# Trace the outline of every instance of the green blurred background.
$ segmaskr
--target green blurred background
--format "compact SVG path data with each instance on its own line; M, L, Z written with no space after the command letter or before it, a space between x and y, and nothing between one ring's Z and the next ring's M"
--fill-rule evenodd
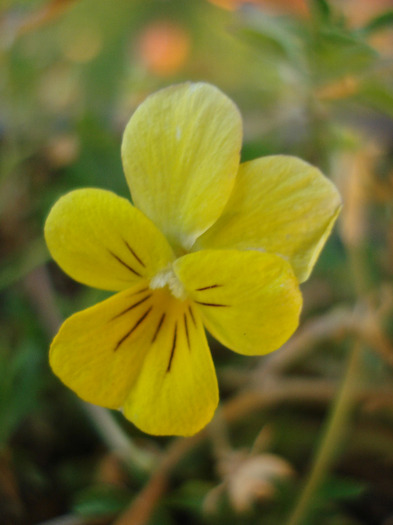
M393 0L211 0L1 0L0 15L0 525L158 524L393 525L393 283ZM49 342L63 318L104 298L104 293L75 284L51 262L43 240L42 226L50 208L60 195L77 187L105 187L129 198L120 160L122 130L136 107L152 91L183 80L203 80L217 85L237 103L243 116L245 129L243 160L274 153L294 154L320 167L338 186L345 202L341 218L309 281L302 286L305 303L300 329L282 350L264 358L247 358L231 353L211 341L221 389L221 408L212 424L198 437L185 440L147 437L116 413L109 414L82 403L51 374L47 360Z

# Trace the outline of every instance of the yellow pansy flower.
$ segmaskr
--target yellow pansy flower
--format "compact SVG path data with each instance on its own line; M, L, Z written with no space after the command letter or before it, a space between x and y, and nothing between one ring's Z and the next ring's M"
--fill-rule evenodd
M219 341L233 351L247 355L265 354L279 348L297 328L302 301L299 286L308 276L339 212L340 198L334 186L314 167L291 156L270 156L239 164L242 135L241 117L235 105L219 89L204 83L185 83L164 89L148 97L134 113L125 130L122 146L122 157L126 177L135 205L109 191L94 189L75 190L60 198L50 212L45 225L46 242L54 259L72 278L89 286L119 292L100 303L76 314L65 321L50 346L50 364L55 374L84 400L106 407L123 410L125 416L143 431L157 435L193 435L211 420L218 402L218 385L204 327Z

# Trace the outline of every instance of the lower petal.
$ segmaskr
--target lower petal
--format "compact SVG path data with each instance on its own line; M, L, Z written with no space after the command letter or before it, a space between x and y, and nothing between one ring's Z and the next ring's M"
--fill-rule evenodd
M206 327L216 339L229 348L240 353L250 355L265 354L279 348L292 334L297 327L302 301L296 278L290 265L279 256L255 251L221 250L205 250L181 257L174 264L175 271L200 314Z
M50 350L50 364L55 374L82 399L92 403L110 408L119 408L123 403L138 374L150 343L152 331L156 328L157 313L153 306L153 294L144 283L131 289L119 293L92 307L73 315L64 322L52 343Z
M155 339L147 355L137 381L124 405L124 415L145 432L157 435L178 435L187 436L195 434L211 420L218 403L218 389L215 371L202 324L198 314L187 302L183 302L170 298L166 305L166 310L162 315L157 326Z
M203 427L212 417L218 402L218 388L213 364L202 324L197 313L192 310L189 303L177 300L166 289L152 291L145 282L126 291L121 292L98 304L72 316L64 322L53 342L50 351L50 364L55 374L81 398L92 403L110 408L124 408L125 416L143 431L158 435L191 435Z

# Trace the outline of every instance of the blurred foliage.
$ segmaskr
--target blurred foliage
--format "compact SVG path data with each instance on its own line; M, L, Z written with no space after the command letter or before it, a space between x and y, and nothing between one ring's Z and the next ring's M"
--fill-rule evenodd
M146 524L287 524L305 488L329 415L355 339L362 342L360 389L331 464L315 489L299 525L387 525L393 518L393 412L392 408L393 218L393 3L389 0L255 0L247 3L240 0L126 0L3 0L0 9L0 519L2 525L38 524L65 515L71 524L85 523L110 524L126 510L148 482L149 474L121 462L94 426L79 401L50 374L46 351L60 318L96 302L103 295L72 282L50 260L42 238L43 221L58 196L76 187L96 186L129 197L120 160L121 133L132 112L145 96L161 87L185 80L203 80L217 85L239 105L245 124L244 160L275 153L295 154L321 167L341 188L345 205L340 224L329 241L312 276L303 287L305 303L300 335L309 337L288 366L267 374L270 358L246 358L230 353L213 343L224 409L247 389L260 401L240 415L224 420L227 452L220 453L221 428L213 430L176 464ZM166 456L173 440L144 436L119 416L115 420L143 452ZM250 473L265 453L285 460L294 474L270 479L262 469L255 478ZM233 488L238 476L243 476L248 505L242 510L236 507L239 495ZM337 308L343 308L343 316L333 316Z

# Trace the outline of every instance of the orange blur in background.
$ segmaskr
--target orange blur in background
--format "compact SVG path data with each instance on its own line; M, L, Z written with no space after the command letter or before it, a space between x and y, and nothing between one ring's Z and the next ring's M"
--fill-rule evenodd
M169 21L158 20L145 27L138 40L137 45L139 57L146 69L160 76L167 76L172 74L179 70L186 62L190 52L191 45L189 33L179 24Z

